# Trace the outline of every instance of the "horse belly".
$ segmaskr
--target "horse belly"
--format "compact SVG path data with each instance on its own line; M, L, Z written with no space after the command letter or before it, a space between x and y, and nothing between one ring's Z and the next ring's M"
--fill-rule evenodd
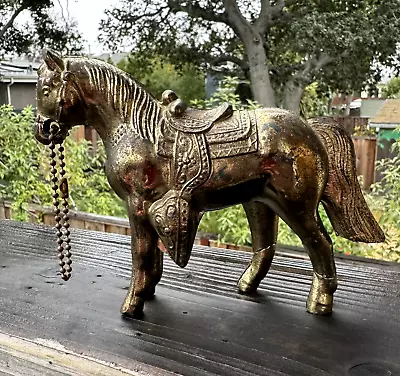
M245 155L226 158L216 159L212 160L212 171L209 179L203 184L203 188L208 189L210 188L215 189L224 188L235 185L262 177L262 172L259 167L260 161L258 154L249 154Z

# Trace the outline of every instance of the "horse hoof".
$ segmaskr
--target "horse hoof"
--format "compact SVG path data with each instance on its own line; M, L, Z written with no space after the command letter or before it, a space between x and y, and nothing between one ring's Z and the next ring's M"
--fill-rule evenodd
M333 293L335 292L337 285L337 281L336 277L330 278L325 278L314 272L313 279L310 292L308 297L307 304L307 311L310 313L324 316L332 314L333 300Z
M332 303L330 304L326 304L315 302L307 302L307 312L311 313L312 314L323 316L327 316L332 314Z
M133 318L141 318L143 315L144 304L144 300L140 298L136 297L129 302L125 301L121 308L121 313L124 317Z
M252 294L256 292L257 289L258 288L251 285L246 281L242 278L238 281L237 286L239 293L246 294Z
M328 293L319 291L317 292L312 289L308 298L307 303L307 311L310 313L323 316L329 315L332 313L333 303L333 294Z

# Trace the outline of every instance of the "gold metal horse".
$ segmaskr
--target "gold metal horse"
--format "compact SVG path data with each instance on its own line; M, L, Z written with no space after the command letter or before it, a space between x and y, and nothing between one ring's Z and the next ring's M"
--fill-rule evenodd
M129 290L121 309L124 315L138 317L142 313L145 301L153 295L162 273L162 252L157 248L158 238L162 240L172 259L183 268L189 259L201 213L241 203L245 209L252 235L253 259L238 281L238 288L243 293L253 293L269 270L275 251L279 215L300 238L310 257L313 267L313 279L307 303L308 312L324 315L332 312L333 294L338 286L331 240L320 219L317 208L322 203L336 232L340 235L353 241L380 242L384 240L384 234L374 219L365 202L356 178L354 149L350 137L340 126L328 119L323 119L306 122L293 113L280 109L262 109L234 112L228 103L209 111L190 109L172 92L166 90L160 103L139 83L126 73L101 61L78 57L61 58L56 53L48 52L40 69L37 90L38 119L36 125L36 138L44 144L49 144L50 122L57 122L60 130L50 138L61 144L74 125L87 124L95 128L104 142L107 157L106 174L112 189L126 202L132 233L132 276Z

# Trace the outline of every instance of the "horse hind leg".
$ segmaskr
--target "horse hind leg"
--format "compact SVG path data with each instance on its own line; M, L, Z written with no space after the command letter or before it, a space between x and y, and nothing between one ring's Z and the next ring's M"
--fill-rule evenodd
M265 277L269 270L275 253L278 225L278 218L273 210L263 203L259 202L251 202L243 204L250 227L252 238L253 258L238 281L238 288L240 292L248 294L255 292L263 278Z
M331 314L333 303L333 295L337 287L337 281L335 264L333 256L333 249L332 242L322 223L316 207L315 212L308 215L301 215L290 219L288 223L295 232L300 238L309 255L313 268L313 278L311 287L307 302L307 311L314 314L323 315Z
M333 248L331 239L321 221L318 211L316 211L316 221L312 221L312 224L306 224L304 229L299 232L306 231L305 238L302 239L303 243L307 249L313 266L313 277L311 289L307 301L307 311L314 314L325 315L332 313L333 299L333 295L337 287L337 281L335 264L333 254Z
M311 204L311 200L303 198L293 202L287 202L276 198L272 200L268 198L265 200L275 211L292 229L299 237L308 253L313 267L313 278L311 288L307 302L307 311L314 314L323 315L327 315L332 312L333 300L333 295L337 287L337 281L335 263L334 263L332 242L326 230L323 225L318 213L318 200Z

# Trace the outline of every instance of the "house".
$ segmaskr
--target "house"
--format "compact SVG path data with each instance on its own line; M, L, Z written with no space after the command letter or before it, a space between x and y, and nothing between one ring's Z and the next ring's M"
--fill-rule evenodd
M374 118L385 102L385 100L384 99L376 98L362 98L360 110L360 117L362 118L366 118L370 119Z
M375 116L370 122L370 126L376 128L377 131L390 129L394 129L400 126L400 99L386 99L383 104Z
M394 157L397 154L392 151L392 144L400 138L400 133L395 130L400 127L400 99L386 99L376 115L370 121L369 126L375 129L378 137L377 160ZM382 176L378 171L375 177L377 181L381 180Z
M36 91L37 75L36 71L41 63L31 62L25 59L14 59L12 60L8 60L0 61L0 105L9 104L13 106L16 111L20 111L28 105L36 106Z

